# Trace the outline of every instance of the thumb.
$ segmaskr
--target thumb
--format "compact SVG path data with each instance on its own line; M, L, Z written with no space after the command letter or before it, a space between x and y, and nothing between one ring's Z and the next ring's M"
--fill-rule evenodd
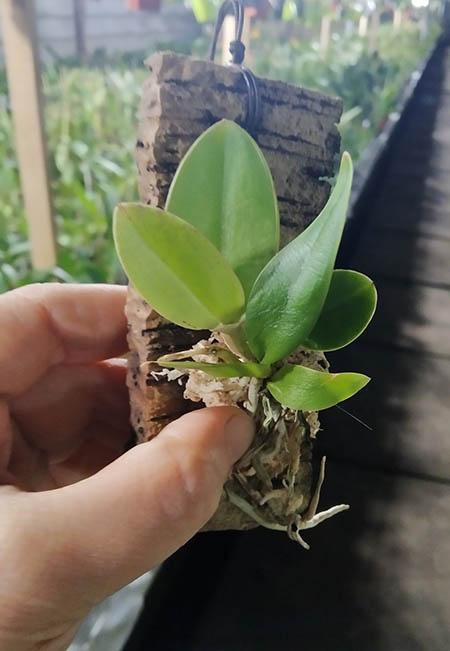
M97 474L76 484L48 492L16 495L27 504L28 523L32 519L31 527L25 521L28 556L35 548L39 558L39 588L60 600L66 595L75 610L80 602L94 604L162 561L194 535L207 521L217 508L222 487L230 472L233 463L241 457L250 444L253 433L252 421L240 410L232 407L219 407L193 411L167 426L155 439L132 449Z

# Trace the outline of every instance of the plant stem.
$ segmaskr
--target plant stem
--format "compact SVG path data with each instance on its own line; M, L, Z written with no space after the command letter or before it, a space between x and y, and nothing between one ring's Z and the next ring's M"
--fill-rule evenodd
M237 323L219 327L217 331L222 337L224 342L231 352L246 361L256 361L248 345L244 327L244 321L243 319Z

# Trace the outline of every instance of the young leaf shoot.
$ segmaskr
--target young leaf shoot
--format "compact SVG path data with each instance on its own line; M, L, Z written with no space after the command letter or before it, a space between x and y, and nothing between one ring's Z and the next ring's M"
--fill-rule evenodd
M214 377L224 378L239 377L254 377L262 379L267 378L270 374L272 367L250 362L240 362L236 360L232 363L215 363L188 361L164 361L161 357L157 363L163 367L177 369L194 369L203 371Z
M353 168L350 156L344 152L337 181L329 199L322 212L308 228L282 250L271 260L258 277L249 297L246 312L246 329L249 345L256 358L264 363L270 364L285 358L306 340L318 319L328 293L335 260L343 230L352 181Z

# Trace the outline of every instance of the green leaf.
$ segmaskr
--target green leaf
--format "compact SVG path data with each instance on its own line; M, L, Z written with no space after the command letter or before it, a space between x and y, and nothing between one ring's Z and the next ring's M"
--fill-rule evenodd
M247 132L233 122L224 120L215 124L202 134L192 146L182 161L176 173L169 192L166 209L192 224L212 242L229 263L241 281L247 296L259 273L279 249L279 220L276 194L269 168L259 147Z
M244 311L244 295L242 287L237 277L218 251L205 237L189 224L175 216L156 208L137 203L119 204L114 213L114 234L117 251L125 271L138 292L165 318L184 327L196 329L214 329L220 324L230 324L238 321Z
M343 230L352 181L353 167L349 154L343 153L338 179L329 199L322 212L308 228L274 257L260 274L251 292L248 302L246 318L246 329L249 346L256 358L268 364L281 360L303 343L312 330L319 317L328 292L336 256Z
M365 386L371 379L365 375L354 373L330 373L318 371L302 366L286 365L275 374L267 386L273 397L284 406L296 410L314 411L328 408L352 396Z
M164 367L178 369L195 369L203 371L214 377L222 378L241 377L255 377L263 379L269 376L271 370L270 366L262 365L255 363L248 362L244 363L239 362L227 363L212 363L188 361L168 361L158 360L158 364Z
M357 338L365 329L371 320L376 309L377 293L373 281L365 275L355 271L347 270L334 270L327 297L319 318L312 331L304 342L305 347L313 350L328 351L336 350L349 344Z

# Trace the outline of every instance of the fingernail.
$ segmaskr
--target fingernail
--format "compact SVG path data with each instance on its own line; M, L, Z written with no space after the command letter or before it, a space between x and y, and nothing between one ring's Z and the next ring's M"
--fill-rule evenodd
M254 424L250 417L243 412L232 417L225 425L225 434L231 463L235 463L246 452L250 445L254 435Z

